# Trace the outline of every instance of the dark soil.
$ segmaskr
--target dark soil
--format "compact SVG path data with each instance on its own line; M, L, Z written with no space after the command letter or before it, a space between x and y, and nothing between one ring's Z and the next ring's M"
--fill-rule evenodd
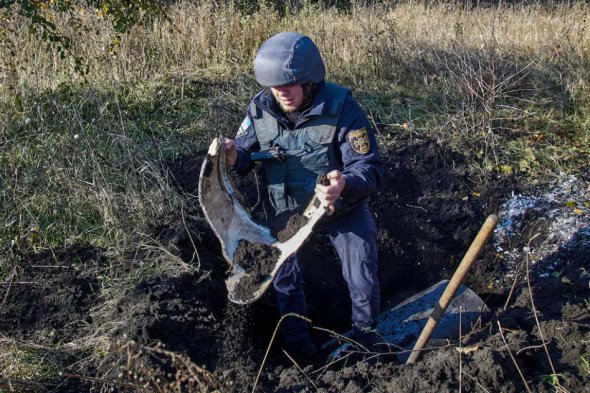
M239 241L238 246L234 254L234 259L233 263L236 263L245 269L248 274L257 275L267 275L271 272L275 262L277 261L280 255L280 250L273 246L263 243L251 243L243 239Z
M93 322L89 312L91 307L97 304L101 291L101 281L93 274L93 269L102 258L96 249L78 247L66 252L53 253L49 252L30 257L13 270L13 273L0 288L0 299L4 299L0 308L0 333L18 340L29 340L54 344L66 343L84 336L88 331L88 326Z
M153 390L166 385L162 391L202 391L217 389L224 392L251 391L260 368L257 392L438 392L473 391L506 392L525 391L556 392L556 382L571 392L590 392L590 305L590 232L587 208L576 222L587 222L548 252L527 262L526 246L536 250L556 241L549 224L559 219L543 213L555 203L523 213L520 226L507 228L510 219L505 202L520 193L535 193L531 187L499 182L479 185L470 178L463 155L445 149L433 141L413 140L382 152L387 169L383 184L370 203L378 224L379 272L384 310L452 274L488 214L499 213L504 237L497 230L467 279L467 284L478 292L493 312L489 321L483 321L452 343L426 353L418 364L407 366L390 361L379 363L352 360L327 367L309 366L304 373L282 357L280 334L273 336L279 319L272 286L259 302L244 307L228 303L224 280L229 270L217 240L197 209L171 219L171 223L153 230L167 249L195 268L194 272L163 273L138 283L116 299L104 300L101 282L91 266L106 263L98 250L74 248L55 256L21 257L13 282L36 282L1 288L0 334L15 340L34 341L40 344L64 343L99 333L112 344L108 354L97 356L87 349L69 350L84 361L71 362L67 369L83 382L74 390L55 383L46 385L60 391L98 391L106 385L117 391L138 391L128 388L142 375ZM320 226L304 251L306 291L313 328L313 339L320 343L331 337L324 329L342 333L349 329L350 301L336 255ZM244 205L253 207L252 216L261 222L271 222L272 215L260 179L257 187L253 176L235 180L244 194ZM194 156L172 163L170 167L180 189L195 196L201 159ZM125 344L132 341L145 350L132 352ZM192 369L193 385L178 376L189 374ZM91 310L104 308L99 319ZM54 268L40 268L40 261Z
M280 250L271 245L260 243L251 243L242 239L239 243L234 255L234 263L245 269L245 274L238 282L234 290L233 299L247 301L253 298L253 294L265 280L268 280L271 273L275 267L281 254Z
M291 238L298 230L307 224L308 220L305 216L297 213L291 215L284 229L279 232L277 236L280 242L284 242Z

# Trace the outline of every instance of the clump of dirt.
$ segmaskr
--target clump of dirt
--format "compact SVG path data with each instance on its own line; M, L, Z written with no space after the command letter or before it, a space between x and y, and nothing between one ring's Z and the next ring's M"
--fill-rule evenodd
M284 229L279 232L277 236L279 241L284 242L290 239L292 236L296 234L298 230L307 224L308 218L301 214L295 213L289 217L289 219Z
M281 254L280 250L274 246L263 243L251 243L243 239L239 241L238 246L234 254L234 263L244 268L245 274L237 283L233 291L233 299L247 301L252 299L254 292L258 290L263 282L269 280L270 276L278 261Z
M271 245L263 243L252 243L242 239L239 242L234 255L234 263L236 263L245 269L246 273L257 276L270 274L280 254L280 250Z
M239 391L241 386L248 386L252 384L254 374L259 357L251 347L250 330L253 324L251 305L239 305L229 302L225 308L224 317L224 324L221 331L222 345L222 349L217 364L216 373L219 377L221 382Z
M114 340L132 339L140 344L148 345L158 342L163 342L168 350L180 352L189 356L196 364L201 365L210 370L214 370L216 366L216 359L222 345L216 337L224 322L223 315L225 289L222 282L212 280L206 276L192 273L186 273L175 277L160 277L140 283L129 291L116 306L113 314L106 319L113 321L119 321L111 334Z

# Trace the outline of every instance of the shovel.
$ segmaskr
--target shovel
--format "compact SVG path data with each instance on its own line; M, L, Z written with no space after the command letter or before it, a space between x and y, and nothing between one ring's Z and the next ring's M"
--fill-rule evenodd
M254 302L262 296L285 261L301 247L312 232L315 225L327 211L315 195L302 214L302 226L287 240L280 242L273 237L269 229L253 221L250 215L242 205L238 197L238 192L229 175L226 163L226 153L222 142L224 138L221 136L213 140L201 168L198 189L200 203L206 219L220 241L223 254L230 266L230 276L225 280L229 300L238 304L246 304Z
M437 306L440 298L449 284L449 280L443 280L406 300L390 309L380 313L377 319L375 329L379 339L375 349L360 348L351 341L331 340L324 344L322 349L331 352L329 357L332 361L345 360L348 355L366 350L377 351L364 354L369 357L379 354L403 364L411 354L418 337L426 325L431 313ZM429 335L430 339L448 344L448 340L456 339L461 331L469 331L479 318L487 314L489 310L481 298L474 291L462 284L455 293L445 312L440 318L435 330ZM352 337L352 331L344 333L344 337ZM437 345L430 341L433 347Z
M406 300L393 308L383 312L378 317L375 330L382 339L380 352L387 353L391 347L403 350L397 352L397 360L412 364L416 362L429 339L439 340L456 338L461 331L468 331L471 327L481 316L489 311L482 299L474 292L461 283L493 232L499 218L493 214L488 217L466 253L451 280L444 280ZM351 350L352 344L348 341L333 351L330 357L335 360L342 358ZM324 345L328 348L335 345L336 339ZM351 337L351 331L344 334Z

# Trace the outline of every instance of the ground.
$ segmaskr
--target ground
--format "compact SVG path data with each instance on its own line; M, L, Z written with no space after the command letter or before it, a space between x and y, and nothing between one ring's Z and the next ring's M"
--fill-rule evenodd
M280 335L273 335L279 319L272 289L253 305L239 306L228 302L224 283L227 267L217 240L198 209L153 230L161 243L190 266L186 270L162 273L140 281L116 300L105 295L109 285L97 267L108 264L108 255L88 245L39 255L15 255L19 266L0 288L0 337L4 342L34 344L64 356L54 358L63 373L43 376L34 381L0 381L1 391L143 391L245 391L284 392L439 392L590 391L590 229L588 225L590 190L587 180L563 175L557 183L533 186L522 181L490 180L483 185L470 175L465 158L431 140L411 140L381 150L387 168L384 181L371 204L378 225L379 266L383 311L452 274L488 214L499 214L499 226L465 281L486 303L492 312L473 328L438 349L427 352L417 364L405 366L390 359L376 362L362 360L363 356L330 365L317 364L301 369L282 357ZM320 228L310 246L306 260L305 280L314 340L321 343L349 329L350 302L336 256ZM202 154L173 161L169 167L181 190L195 195ZM253 176L239 181L247 205L254 206L260 198ZM261 202L252 215L263 222L270 208ZM82 343L102 339L91 352Z

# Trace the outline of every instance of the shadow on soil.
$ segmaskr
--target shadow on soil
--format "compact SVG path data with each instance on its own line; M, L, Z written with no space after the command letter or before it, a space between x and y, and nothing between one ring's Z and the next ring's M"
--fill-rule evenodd
M35 282L35 286L14 285L0 289L0 333L9 339L49 345L55 343L67 344L108 326L102 333L111 343L111 349L98 357L87 348L70 351L86 361L62 365L74 376L66 383L59 378L43 384L47 391L107 387L120 391L138 391L131 374L121 377L130 354L121 355L121 343L132 341L146 348L131 359L147 367L132 372L145 377L143 384L152 390L189 391L207 386L230 392L250 391L264 361L257 391L301 392L306 391L339 392L383 391L400 392L476 390L508 392L525 389L516 367L525 375L527 386L536 391L550 391L549 379L540 376L553 374L539 331L540 326L559 381L571 391L582 391L590 379L582 361L589 353L590 246L588 229L580 231L570 242L539 263L560 260L559 275L544 275L533 268L529 271L540 325L536 323L526 284L521 275L510 298L512 282L500 269L496 250L489 244L467 281L493 309L491 321L474 326L472 332L464 332L460 345L471 349L460 354L452 343L425 355L422 361L409 367L391 362L372 364L362 361L335 367L307 367L304 372L281 358L281 337L275 337L268 358L264 355L279 319L272 289L258 302L248 307L229 304L224 283L226 268L217 240L197 209L178 217L174 224L154 230L162 244L199 269L175 274L161 274L130 288L108 308L103 303L100 278L85 266L104 263L99 250L78 247L57 255L34 256L12 277L15 282ZM432 140L401 144L383 153L387 174L378 194L372 200L372 208L379 227L379 270L384 310L444 278L449 279L488 213L496 213L500 201L508 198L516 187L499 184L479 185L470 182L465 161L460 154L445 150ZM305 273L310 318L315 326L341 333L349 329L350 301L337 258L321 229L310 244ZM180 191L196 196L201 157L189 157L169 164ZM263 220L271 210L265 201L260 172L238 180L247 206L256 206L252 215ZM100 305L110 310L99 320L91 319L91 309ZM195 381L180 380L176 371L193 370ZM329 338L326 332L315 332L314 339L320 342ZM490 286L490 279L502 276L501 284ZM510 358L504 339L515 359Z

